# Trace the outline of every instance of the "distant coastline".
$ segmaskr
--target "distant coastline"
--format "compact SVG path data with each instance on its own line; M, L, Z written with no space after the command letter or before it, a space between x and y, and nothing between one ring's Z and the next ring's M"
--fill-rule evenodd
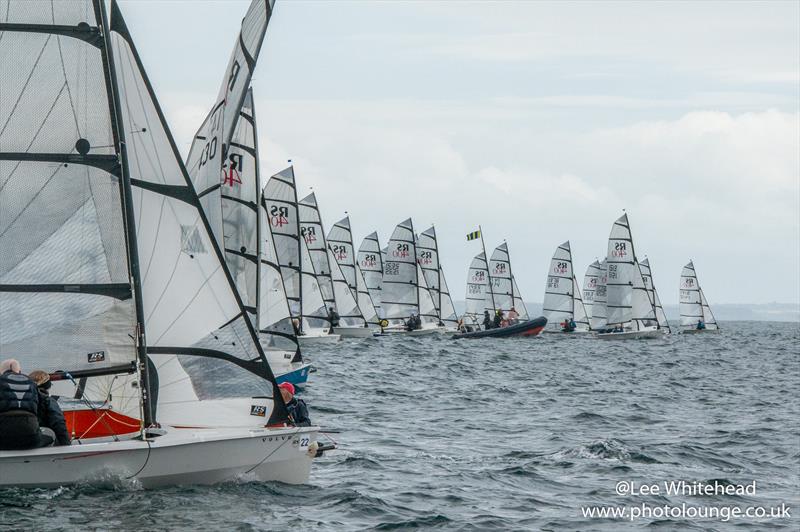
M712 309L718 321L762 321L785 322L800 322L800 304L773 303L765 304L712 304ZM665 312L670 320L679 320L679 311L677 305L664 305ZM541 315L542 303L526 302L529 314L537 316ZM457 311L460 315L464 309L464 301L453 301Z

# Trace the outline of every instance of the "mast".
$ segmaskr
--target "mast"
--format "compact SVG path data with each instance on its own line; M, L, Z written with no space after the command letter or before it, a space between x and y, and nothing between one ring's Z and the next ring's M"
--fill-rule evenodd
M479 231L483 253L486 261L488 282L489 282L488 287L490 288L489 292L490 292L492 302L493 312L496 313L497 309L494 296L494 288L489 266L489 257L486 252L485 244L481 225L479 223ZM512 284L512 294L513 292L513 282ZM513 300L513 294L512 296L512 302Z
M251 97L252 109L252 121L254 145L256 156L254 157L255 165L255 175L254 184L256 188L256 202L255 206L256 212L256 290L255 298L256 304L256 329L259 333L261 329L260 317L261 293L261 259L263 250L261 224L259 220L261 216L262 188L261 189L260 159L257 155L258 151L257 141L258 137L255 104Z
M296 233L298 237L298 259L299 273L298 278L299 314L298 319L299 323L298 328L301 333L303 333L303 293L302 289L303 283L303 272L302 249L304 242L300 242L303 238L300 226L299 205L297 196L296 183L293 166L290 159L289 161L292 175L292 179L294 184L292 188L294 199L294 203L296 211Z
M143 415L143 424L146 428L155 424L154 410L150 398L150 379L148 363L144 313L137 237L133 207L133 197L124 130L122 126L122 114L113 53L111 49L110 27L106 11L100 0L93 0L95 13L100 15L104 45L100 46L107 86L110 88L110 111L112 119L112 133L119 152L121 171L120 186L124 208L124 221L128 251L128 258L134 294L137 320L136 340L138 365L142 381L141 391Z

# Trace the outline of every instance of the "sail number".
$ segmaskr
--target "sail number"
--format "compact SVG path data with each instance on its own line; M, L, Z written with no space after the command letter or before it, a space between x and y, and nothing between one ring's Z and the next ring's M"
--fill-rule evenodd
M395 250L392 251L392 256L399 258L405 258L409 256L409 245L406 243L398 243Z
M314 227L301 227L301 234L307 244L311 244L317 241L316 231Z
M337 261L342 261L347 260L348 256L348 250L347 246L340 244L331 245L331 249Z
M554 273L559 274L563 274L567 272L568 264L569 263L563 262L558 262L554 265L553 269Z
M432 251L420 251L417 261L420 265L428 265L432 264Z
M270 207L270 224L274 227L280 228L289 223L288 219L289 211L288 207L274 205Z
M614 246L614 250L612 252L612 257L623 257L627 256L627 242L616 242Z
M375 267L377 264L377 258L375 254L365 254L362 260L361 261L361 266L364 267Z

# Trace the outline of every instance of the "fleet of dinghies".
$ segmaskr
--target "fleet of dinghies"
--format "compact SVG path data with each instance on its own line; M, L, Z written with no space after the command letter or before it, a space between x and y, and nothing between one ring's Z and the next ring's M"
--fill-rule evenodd
M118 5L112 0L108 16L104 0L53 2L45 23L35 3L13 1L0 8L0 49L4 72L16 73L4 88L3 102L15 102L0 109L0 251L0 358L18 358L27 367L48 370L78 445L21 451L0 451L0 485L49 486L72 484L112 474L151 486L181 483L215 483L242 475L293 483L307 482L313 458L332 446L318 444L319 427L295 427L277 387L280 382L304 385L312 368L302 352L318 344L383 335L423 336L446 332L457 338L526 337L542 332L591 333L602 339L653 338L671 332L648 261L637 258L627 213L613 223L605 257L590 264L581 283L577 279L569 240L556 248L547 276L541 317L530 317L515 277L507 241L487 255L481 228L467 235L467 241L480 239L481 249L468 266L464 314L458 316L444 274L436 228L417 233L410 217L397 225L383 248L376 231L366 236L356 251L349 215L334 223L326 234L316 193L299 200L293 164L265 180L260 174L257 123L251 80L275 0L252 0L213 106L196 133L184 165ZM719 330L690 261L680 277L681 333Z

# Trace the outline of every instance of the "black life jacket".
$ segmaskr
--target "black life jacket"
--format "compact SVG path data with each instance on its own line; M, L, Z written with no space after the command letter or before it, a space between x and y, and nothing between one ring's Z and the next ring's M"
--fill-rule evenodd
M38 416L38 391L36 385L25 375L15 373L8 371L0 375L0 413L4 413L12 411L26 411Z

